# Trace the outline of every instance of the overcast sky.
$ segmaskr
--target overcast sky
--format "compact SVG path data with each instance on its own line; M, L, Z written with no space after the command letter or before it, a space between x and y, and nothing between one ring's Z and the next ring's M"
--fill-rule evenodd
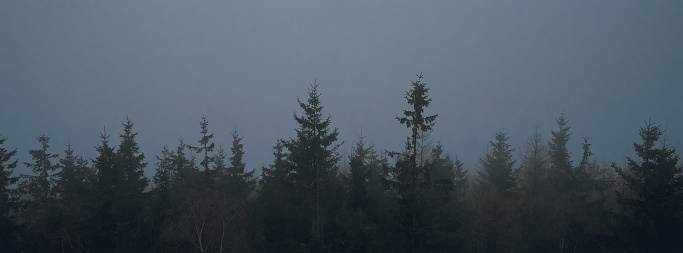
M148 158L147 177L154 173L153 159L165 144L175 150L179 136L194 145L200 137L199 121L202 115L207 115L216 143L230 144L230 133L236 126L244 139L247 165L251 170L272 162L272 147L277 139L295 136L292 112L302 113L295 99L306 98L308 85L317 79L326 113L331 115L333 127L339 128L343 152L348 152L355 136L361 131L378 149L400 150L409 131L393 118L409 107L402 96L418 73L423 72L433 101L426 113L439 113L432 139L441 140L446 151L461 158L468 169L473 169L497 130L509 133L511 145L519 150L538 124L547 141L556 118L564 110L573 133L570 145L574 160L580 159L582 136L588 135L596 158L622 163L624 156L633 156L633 142L638 140L638 130L648 118L667 124L670 142L680 148L683 141L683 1L264 1L22 1L4 0L0 2L0 132L7 139L4 148L19 149L21 163L28 160L27 150L39 147L35 137L43 133L51 137L51 151L61 153L69 140L77 152L93 159L104 126L116 145L126 114L133 120L141 148Z

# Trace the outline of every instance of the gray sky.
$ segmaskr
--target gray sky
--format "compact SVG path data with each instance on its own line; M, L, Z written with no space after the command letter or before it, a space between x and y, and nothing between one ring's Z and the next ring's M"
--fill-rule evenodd
M582 136L589 135L596 158L621 162L626 155L633 156L632 145L645 119L668 123L669 140L680 148L683 140L683 2L679 1L361 1L56 1L6 1L0 1L0 132L8 139L4 147L19 149L21 162L28 160L27 150L39 147L34 137L44 132L52 139L52 151L61 153L68 140L75 146L76 152L92 158L104 125L116 144L127 114L134 121L139 143L152 164L164 144L174 149L180 136L193 145L199 138L199 117L207 115L216 143L230 144L230 131L237 127L244 138L248 168L253 169L272 162L272 148L276 139L294 136L293 112L301 113L295 98L305 98L308 84L318 80L326 113L330 114L347 152L359 130L380 149L400 150L409 131L393 119L408 107L403 96L416 74L423 71L433 102L426 112L440 114L432 138L441 141L449 154L459 156L471 170L497 130L511 134L511 144L519 150L537 124L547 140L556 118L564 109L573 131L570 147L576 161L580 157ZM148 176L152 176L155 166L148 166Z

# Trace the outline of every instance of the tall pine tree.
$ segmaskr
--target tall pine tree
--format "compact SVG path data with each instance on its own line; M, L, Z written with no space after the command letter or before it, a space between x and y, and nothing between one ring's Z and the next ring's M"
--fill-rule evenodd
M479 182L483 190L489 190L492 188L506 195L509 195L516 184L516 179L514 175L514 165L516 161L512 159L512 154L514 150L508 142L509 138L505 132L498 132L495 136L495 142L490 142L490 150L488 150L484 157L480 159L481 165L481 169L478 173L480 177Z
M385 173L390 176L387 185L389 189L397 193L397 200L401 207L399 213L401 224L400 229L403 239L396 239L402 241L405 245L396 244L397 247L414 251L418 249L421 244L418 231L422 225L420 221L421 211L420 207L425 200L421 191L428 188L430 184L430 165L426 164L418 164L418 140L422 139L432 128L438 115L434 115L428 116L424 115L425 108L429 106L431 99L427 94L430 89L426 87L426 83L422 82L423 75L420 73L417 81L411 81L412 85L412 90L406 91L405 97L412 110L403 110L403 117L396 117L396 120L411 130L412 134L406 138L406 143L405 152L401 153L397 152L390 152L389 155L396 158L396 163L394 166L385 168Z
M16 203L17 199L14 196L11 186L17 182L19 178L13 175L12 177L13 169L17 167L18 160L11 161L18 151L16 150L8 151L5 147L0 146L0 252L12 252L17 250L16 231L18 227L16 224L16 219L13 213L16 211ZM7 139L0 134L0 145L2 145Z
M683 224L682 220L683 206L683 167L678 164L679 156L675 149L666 145L666 139L662 139L663 132L657 124L648 120L640 130L641 143L634 143L634 149L639 158L638 160L627 158L627 169L615 167L620 177L625 181L629 192L619 194L619 203L626 209L633 213L630 233L631 233L633 241L627 242L634 246L636 250L667 252L675 252L683 249Z
M340 144L336 144L339 133L337 129L330 129L331 121L330 116L325 117L322 112L323 108L320 99L321 95L318 91L318 83L316 82L309 87L308 98L305 102L297 99L299 105L304 112L300 115L294 114L294 118L298 125L296 132L296 138L291 138L282 144L288 151L286 162L289 167L293 168L293 178L301 195L306 197L307 209L312 211L309 219L304 223L309 223L310 231L307 246L317 250L323 250L327 247L324 234L328 213L326 209L333 203L329 196L332 185L337 181L337 170L336 165L340 158L337 151Z

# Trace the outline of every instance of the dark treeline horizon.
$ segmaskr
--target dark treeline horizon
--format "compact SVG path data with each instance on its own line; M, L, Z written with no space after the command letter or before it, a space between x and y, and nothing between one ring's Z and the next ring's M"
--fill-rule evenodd
M165 146L156 153L142 153L133 119L125 118L123 130L108 128L102 132L93 157L82 157L84 147L54 147L46 134L38 135L36 149L18 150L4 143L13 136L0 136L0 252L182 252L265 251L320 252L325 251L494 252L507 251L548 252L683 251L683 169L674 143L667 142L666 126L648 119L627 138L639 137L634 146L635 155L623 161L608 161L591 147L591 133L574 133L564 112L558 113L554 129L531 131L522 145L511 145L509 132L492 133L486 151L472 164L464 164L458 153L443 149L440 140L429 137L434 128L439 128L439 112L429 110L431 96L421 73L405 93L406 106L396 108L395 121L406 128L405 135L394 137L404 142L404 149L382 150L360 131L351 143L341 141L332 116L327 113L317 83L311 84L307 94L296 99L300 108L293 116L297 126L292 137L279 139L273 143L272 160L259 165L244 163L245 145L249 140L241 134L237 124L226 143L215 140L210 118L202 116L198 127L199 139L177 138L177 146ZM582 152L571 152L570 146L580 142ZM26 159L18 159L21 151L28 155ZM154 134L154 129L146 129L146 135ZM154 169L153 176L145 176Z

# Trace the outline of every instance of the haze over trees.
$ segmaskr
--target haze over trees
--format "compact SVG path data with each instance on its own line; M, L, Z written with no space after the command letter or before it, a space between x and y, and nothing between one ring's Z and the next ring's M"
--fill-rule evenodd
M141 153L132 119L126 118L117 140L104 130L96 147L97 157L84 158L68 144L61 153L51 150L50 138L44 135L37 136L38 148L29 150L31 161L18 161L15 157L19 151L3 145L8 137L0 136L0 252L339 252L381 251L398 252L489 252L512 251L535 252L586 252L643 251L675 252L683 250L683 171L676 148L667 142L665 132L656 122L646 121L640 132L641 142L633 143L637 158L628 158L625 165L596 160L588 136L583 137L580 159L569 152L568 143L573 142L570 122L562 112L556 120L557 127L546 136L536 127L522 147L513 147L506 132L492 133L492 140L476 166L479 170L468 173L458 156L447 152L438 140L432 140L429 134L437 125L438 114L429 110L430 91L421 72L405 93L407 108L397 105L397 121L408 129L405 136L395 136L406 142L403 151L380 150L361 132L353 143L341 143L332 116L326 113L319 84L314 81L304 99L297 99L300 109L292 115L297 126L292 137L275 140L273 148L273 160L259 169L261 174L243 160L248 139L234 129L227 147L214 137L209 119L203 115L199 124L200 139L193 146L180 137L176 147L162 147L151 164L144 162L147 154ZM33 173L15 177L13 172L21 163ZM152 178L145 178L143 170L153 168L156 172ZM340 154L340 145L351 145L351 153Z

